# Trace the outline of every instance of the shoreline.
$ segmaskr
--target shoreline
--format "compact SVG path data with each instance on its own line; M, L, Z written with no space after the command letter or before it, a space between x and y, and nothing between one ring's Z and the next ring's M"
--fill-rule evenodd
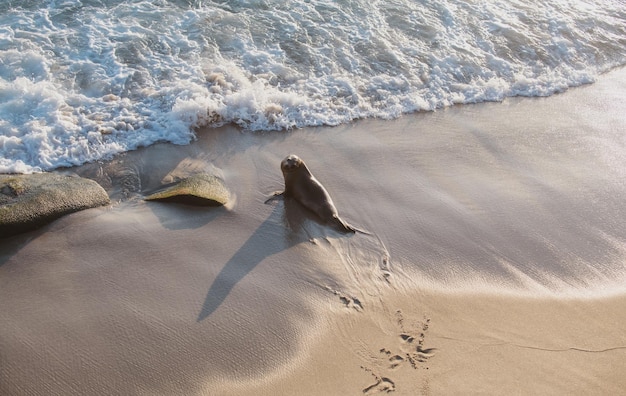
M625 310L626 211L621 203L626 190L626 138L622 137L626 119L622 111L626 90L625 68L600 76L599 82L547 98L517 98L409 115L396 120L362 120L348 125L259 134L241 132L232 126L198 130L196 142L184 147L160 143L109 160L66 170L99 181L115 204L68 215L37 231L0 242L0 317L0 393L17 394L293 394L372 394L394 390L395 394L492 394L515 391L524 394L612 393L626 387L620 367L626 357ZM289 208L281 201L265 205L265 199L284 185L278 163L289 153L298 154L329 191L343 219L375 234L346 236L328 229L297 208ZM237 200L232 208L209 209L145 202L141 196L168 177L208 168L221 175Z

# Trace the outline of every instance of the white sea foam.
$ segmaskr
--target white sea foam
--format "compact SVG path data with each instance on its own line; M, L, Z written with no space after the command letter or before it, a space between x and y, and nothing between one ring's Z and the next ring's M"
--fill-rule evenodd
M186 144L194 138L192 127L233 123L249 130L278 130L317 125L335 125L366 117L394 118L408 112L434 110L448 105L500 100L514 95L545 96L594 80L598 74L626 63L626 12L623 2L518 1L468 2L457 0L393 0L389 1L351 0L269 0L207 1L37 0L0 5L0 172L29 172L85 163L159 141Z

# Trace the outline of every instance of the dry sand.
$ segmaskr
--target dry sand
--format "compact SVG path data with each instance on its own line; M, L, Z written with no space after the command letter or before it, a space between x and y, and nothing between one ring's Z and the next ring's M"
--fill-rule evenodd
M626 387L626 209L623 204L626 188L626 68L602 76L597 83L548 98L518 98L499 103L460 106L432 113L413 114L394 121L366 120L334 128L315 128L278 133L252 134L228 127L198 131L198 140L189 146L157 145L117 157L113 161L66 170L99 180L117 202L113 206L70 215L41 230L0 242L0 395L354 395L393 391L398 395L435 394L620 394ZM264 200L283 185L278 162L289 153L299 154L330 192L343 218L373 234L341 235L319 224L298 207L281 200L265 205ZM237 198L231 208L197 208L142 201L140 196L175 174L183 175L201 168L220 172Z

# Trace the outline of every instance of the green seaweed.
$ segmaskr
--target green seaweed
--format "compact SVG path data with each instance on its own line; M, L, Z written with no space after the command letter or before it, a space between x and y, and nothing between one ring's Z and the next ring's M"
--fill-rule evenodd
M0 190L3 194L8 195L15 197L19 196L23 194L27 191L27 187L23 180L17 178L10 178L5 180Z

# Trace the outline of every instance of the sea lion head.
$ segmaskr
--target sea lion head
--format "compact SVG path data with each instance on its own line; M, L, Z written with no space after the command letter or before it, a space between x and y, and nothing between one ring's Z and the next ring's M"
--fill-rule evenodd
M281 169L283 174L285 185L285 190L284 192L286 196L295 195L293 194L300 195L302 187L295 187L298 185L306 184L307 182L312 176L310 172L302 159L301 160L298 156L293 154L286 157L281 163Z
M281 169L284 175L295 172L301 169L306 169L306 166L302 160L297 155L291 154L284 159L281 163Z

